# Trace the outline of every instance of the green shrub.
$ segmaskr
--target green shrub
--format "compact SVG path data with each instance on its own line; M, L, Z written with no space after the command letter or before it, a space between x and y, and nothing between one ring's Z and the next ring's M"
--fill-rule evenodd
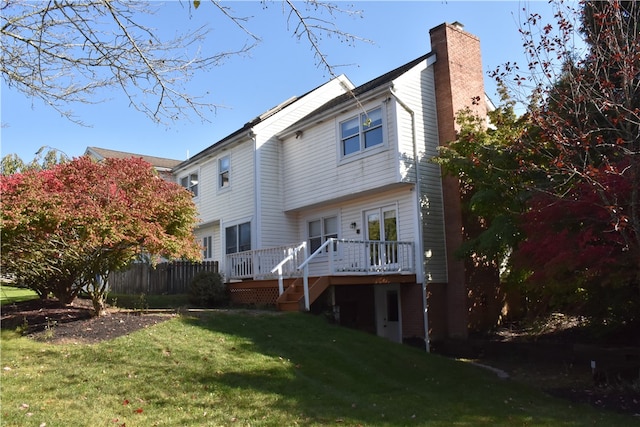
M229 301L229 296L227 288L222 275L216 272L200 272L191 280L189 295L189 302L195 305L205 307L218 307L228 305Z

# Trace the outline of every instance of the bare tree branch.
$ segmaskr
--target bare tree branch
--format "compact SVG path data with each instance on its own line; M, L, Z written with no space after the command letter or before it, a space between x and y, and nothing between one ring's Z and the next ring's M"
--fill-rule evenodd
M30 97L39 99L72 121L83 123L73 112L73 104L91 104L104 102L108 90L120 90L128 98L131 107L142 112L156 122L167 123L180 119L196 117L207 121L207 112L215 112L216 105L207 99L207 94L190 94L186 86L197 74L204 73L233 57L246 54L257 46L262 39L249 29L250 17L239 16L228 6L217 0L211 0L212 9L237 27L245 40L234 47L230 37L228 49L212 53L208 27L201 27L179 34L168 40L161 38L157 30L141 24L147 16L157 13L154 3L123 0L50 0L46 2L23 0L0 0L1 71L3 80L7 85ZM332 4L313 0L305 2L307 10L303 12L292 1L286 0L283 5L291 8L287 23L295 22L294 35L299 38L306 37L319 64L333 76L336 65L331 63L319 44L324 37L334 37L351 45L361 39L338 28L335 21L339 14L358 14ZM212 13L204 10L199 2L185 1L191 13Z

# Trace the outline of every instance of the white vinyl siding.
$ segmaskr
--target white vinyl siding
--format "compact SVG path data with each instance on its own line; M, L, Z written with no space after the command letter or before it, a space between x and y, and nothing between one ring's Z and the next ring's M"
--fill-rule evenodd
M422 216L422 226L425 280L440 283L447 282L447 264L445 244L441 173L440 166L429 160L438 155L438 141L436 107L433 68L429 67L425 69L414 68L396 80L395 84L397 96L414 111L416 120L415 127L418 146L419 173L421 182L420 195L420 204ZM399 105L397 105L399 130L401 141L411 141L411 122L409 114ZM405 178L415 182L415 165L407 169ZM403 149L408 155L409 145L402 144Z
M283 189L285 210L296 210L319 203L374 189L398 182L398 153L395 147L395 126L389 126L394 120L391 109L385 108L380 100L365 105L366 110L382 107L384 136L386 143L373 148L370 152L360 152L353 158L346 157L341 160L340 123L361 111L356 107L352 110L332 119L328 119L304 131L303 136L297 140L293 137L284 141L283 160Z
M336 204L343 206L358 196L391 189L411 201L411 205L398 210L400 233L410 233L398 240L415 241L421 231L423 238L421 251L425 254L424 263L425 278L430 281L443 283L447 281L447 274L441 178L440 167L430 160L437 155L438 140L434 82L432 69L424 61L394 81L394 91L398 97L414 114L414 120L409 112L392 97L385 95L379 99L369 101L361 108L355 107L336 116L327 118L306 129L301 137L292 136L283 142L282 165L284 209L291 212L301 212L321 206ZM383 114L384 149L374 148L370 155L366 151L356 153L353 160L341 155L342 138L341 125L364 110L369 111L381 106ZM364 231L361 217L348 214L341 209L341 238L362 238ZM400 184L415 184L420 176L420 195L417 201L415 193ZM352 230L349 225L356 221L357 227ZM419 216L422 216L422 230L419 224ZM414 130L416 148L413 140ZM416 174L416 163L419 170Z
M256 196L256 204L258 211L256 221L256 243L260 248L278 246L286 244L299 243L297 231L297 222L294 215L286 214L284 207L284 175L285 163L282 155L283 151L283 142L272 135L274 135L289 126L346 90L344 85L351 86L344 78L340 77L315 90L311 96L308 95L296 102L295 110L286 110L273 117L266 120L256 127L256 146L257 180L256 185L259 190Z
M248 139L231 147L224 156L216 157L208 160L201 168L201 179L210 184L200 192L199 209L201 221L205 223L218 220L230 220L241 217L249 217L253 214L254 202L254 166L253 145L252 141ZM231 185L222 191L218 188L219 170L219 159L226 156L230 157L230 175L233 181Z
M398 103L391 92L384 92L357 105L353 103L331 115L323 116L281 141L276 138L276 134L344 91L336 80L279 112L265 118L253 128L251 134L237 135L237 140L225 145L224 151L214 152L210 157L186 166L183 173L198 169L200 186L197 202L202 223L218 224L217 232L213 234L214 257L225 257L225 227L251 220L252 248L257 249L299 243L309 239L308 222L331 216L337 217L339 238L362 240L365 234L364 211L392 205L397 206L398 240L415 242L421 231L423 235L422 254L429 254L424 265L427 279L434 282L446 282L446 261L444 241L441 176L439 167L429 160L436 155L438 142L433 73L424 61L393 81L394 92L415 114L415 122L407 110ZM344 157L342 152L341 124L368 111L380 110L382 142ZM219 159L226 156L230 158L229 187L219 191L220 174ZM418 176L420 181L418 198L413 190ZM418 146L414 148L412 134L414 130ZM419 223L420 214L423 220L421 229Z

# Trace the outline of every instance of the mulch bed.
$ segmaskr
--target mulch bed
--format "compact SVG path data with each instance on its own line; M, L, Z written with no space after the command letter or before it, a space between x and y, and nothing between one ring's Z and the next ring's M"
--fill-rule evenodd
M36 340L54 343L74 342L81 343L95 343L125 335L170 319L175 314L163 313L143 313L139 311L127 311L109 308L107 315L99 317L93 317L93 308L90 300L77 298L71 306L61 307L56 300L34 300L3 306L1 317L1 328L6 329L22 328L22 333Z
M569 316L551 315L537 332L516 324L512 329L502 329L480 338L476 342L481 350L478 358L479 362L506 371L512 379L535 387L553 396L603 409L634 415L640 420L640 360L636 359L640 351L640 331L636 325L629 325L610 331L606 334L596 333L585 324ZM631 355L631 368L624 379L613 375L604 382L592 371L591 360L597 357L604 352L618 354Z

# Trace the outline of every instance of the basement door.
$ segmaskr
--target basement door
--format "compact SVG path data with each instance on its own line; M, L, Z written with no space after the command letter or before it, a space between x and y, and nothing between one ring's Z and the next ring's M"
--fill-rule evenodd
M394 342L402 343L401 308L399 294L399 285L395 284L389 285L378 285L374 286L376 315L376 327L377 335Z

